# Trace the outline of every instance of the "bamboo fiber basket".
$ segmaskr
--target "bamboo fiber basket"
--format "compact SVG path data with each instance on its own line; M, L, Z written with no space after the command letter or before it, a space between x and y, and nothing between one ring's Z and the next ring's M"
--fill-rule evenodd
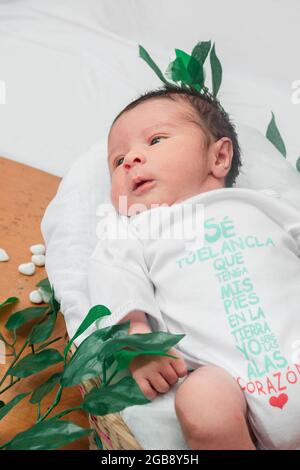
M133 434L123 420L119 413L115 413L113 414L108 414L104 416L99 416L89 415L89 420L91 428L95 432L89 436L90 445L90 450L143 450L143 449L136 439ZM101 388L101 379L98 377L82 382L79 388L82 395L83 396L96 386ZM70 358L76 351L76 347L73 343L68 353Z

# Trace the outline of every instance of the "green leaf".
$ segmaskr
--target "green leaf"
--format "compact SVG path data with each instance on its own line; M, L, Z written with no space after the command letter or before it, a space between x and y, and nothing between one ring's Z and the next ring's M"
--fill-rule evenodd
M30 354L25 357L18 362L15 366L10 369L10 375L23 378L39 372L47 368L52 365L64 361L61 355L56 349L48 349L40 352L36 354Z
M195 88L199 93L204 85L205 78L204 64L210 50L211 46L211 41L206 41L202 42L198 42L196 46L193 49L192 54L192 58L196 60L199 65L199 69L197 74L190 69L190 72L193 77L196 76L193 80L193 88ZM193 67L196 71L196 67L194 64Z
M55 338L45 343L44 343L37 348L35 349L35 353L36 353L43 350L44 349L55 342L56 342L63 338L64 337L59 337Z
M267 139L271 142L284 157L286 157L286 149L285 145L278 128L276 124L275 117L272 111L272 117L267 129L266 135Z
M190 61L191 56L184 51L179 49L175 49L176 58L180 59L183 64L185 69L187 69Z
M118 339L118 341L122 347L129 347L138 350L142 351L161 350L164 352L169 350L173 346L179 342L185 335L183 334L174 334L163 332L152 332L154 333L138 334L133 334L129 335L124 338ZM109 349L113 349L110 345Z
M146 61L146 62L152 69L155 73L164 83L168 84L168 83L158 66L157 66L148 53L140 44L139 47L139 57Z
M191 81L193 85L198 84L201 89L204 83L204 73L203 68L199 63L194 57L190 57L190 61L188 65L188 71L191 77Z
M59 383L62 373L55 373L45 382L37 387L32 394L31 398L30 399L30 403L34 404L39 403L41 402L43 398L51 392L57 383Z
M1 309L7 306L7 305L15 303L19 301L19 298L15 297L11 297L4 300L6 301L0 304L0 309Z
M57 313L52 311L51 310L47 316L46 316L45 320L38 324L34 326L29 336L29 344L35 344L43 342L47 340L51 335L54 329L57 317Z
M181 59L180 58L176 58L170 65L170 67L171 77L174 82L181 82L187 84L192 82L191 78Z
M17 329L33 319L42 316L48 309L48 307L30 307L23 310L17 312L11 315L7 322L5 326L7 330L12 330Z
M49 301L50 307L51 305L51 309L56 315L59 312L60 308L60 303L56 300L54 290L52 286L51 291L51 296Z
M190 58L190 56L183 51L176 49L176 59L172 62L169 65L166 72L166 76L170 77L175 83L180 81L186 84L192 84L192 79L187 69Z
M48 278L46 278L42 280L36 284L36 286L41 288L48 292L50 295L52 290L51 285L49 281Z
M198 42L196 46L193 48L192 55L199 63L202 67L208 55L209 51L211 47L211 41L204 41L202 42Z
M0 420L4 418L9 412L12 408L13 408L24 398L28 395L29 395L29 391L28 393L23 393L19 394L15 397L9 402L5 405L0 408Z
M14 439L10 442L6 448L8 450L51 450L59 448L93 432L91 429L84 429L69 421L62 421L55 419L51 419L39 423L27 430L16 435Z
M115 360L114 355L112 355L105 359L107 368L111 366Z
M212 73L212 89L213 87L212 93L215 97L217 96L222 80L222 67L220 62L216 54L215 49L215 44L214 44L210 53L211 75Z
M300 156L299 156L296 163L296 168L298 171L299 173L300 171Z
M89 311L87 315L83 321L78 328L71 341L74 342L74 340L78 337L84 332L97 320L105 316L111 315L111 312L106 306L102 305L94 305Z
M146 398L135 381L132 377L124 377L118 382L116 384L100 388L94 387L89 393L85 395L84 400L82 404L82 408L94 415L102 416L111 413L115 413L120 411L129 406L146 404L151 402Z
M94 305L89 311L87 315L83 321L80 325L77 330L73 336L67 344L64 351L64 358L66 359L68 351L75 340L78 337L85 331L97 320L105 316L111 315L111 311L105 306L103 305Z
M85 380L87 380L96 376L102 375L103 369L103 362L99 361L98 356L102 346L108 339L117 338L127 335L129 330L130 322L126 322L98 330L89 335L79 346L68 364L66 365L61 382L62 386L69 386L77 384ZM107 358L107 362L111 359Z
M1 409L4 405L5 407L5 402L1 400L0 401L0 407Z
M148 351L156 351L161 350L163 353L167 351L186 335L174 335L169 333L161 332L154 332L156 333L138 334L133 334L126 336L122 338L115 338L105 341L100 350L97 358L101 361L108 357L112 354L115 354L119 350L125 348L129 348L134 349L146 355Z
M117 352L114 356L116 361L117 361L118 367L118 371L120 371L124 369L127 369L133 359L138 356L144 355L159 356L163 356L172 358L176 359L176 357L165 353L162 351L150 351L144 352L146 351L139 352L141 351L134 351L122 350Z
M191 87L193 90L193 87L196 91L200 92L202 88L203 87L198 84L194 83L193 83Z

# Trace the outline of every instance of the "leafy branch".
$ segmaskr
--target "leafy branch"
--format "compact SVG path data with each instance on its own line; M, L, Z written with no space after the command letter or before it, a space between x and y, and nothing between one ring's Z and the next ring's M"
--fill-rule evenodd
M195 90L199 93L208 96L221 107L216 97L219 91L222 80L222 67L215 50L215 43L211 48L211 41L203 41L197 43L193 49L191 55L180 49L175 49L176 58L168 65L165 76L146 50L139 44L139 55L151 68L163 83L167 85L174 85L166 79L169 79L178 84L183 88L188 88ZM204 68L204 64L209 54L210 61L212 86L212 93L205 84L205 80L206 76Z
M10 441L0 444L0 449L11 450L49 450L59 448L89 434L93 430L82 428L73 422L59 419L76 410L83 410L87 413L100 416L118 412L129 406L150 403L130 374L128 367L131 361L138 355L156 355L174 357L167 354L168 350L182 339L184 335L175 335L163 332L128 335L130 322L96 330L82 342L73 355L69 352L75 340L91 326L94 322L111 313L104 305L97 305L92 307L74 335L67 344L62 355L59 350L47 347L62 338L51 339L60 307L55 298L54 291L47 279L38 284L49 293L49 304L45 307L32 307L11 314L5 325L8 334L12 335L13 341L10 345L14 352L14 359L0 381L0 389L8 379L9 384L0 390L0 395L23 379L41 372L53 364L62 364L61 370L52 375L44 382L30 392L19 394L7 403L0 401L0 421L20 402L30 394L30 403L37 406L36 423L24 432L19 433ZM64 388L76 385L95 377L100 377L101 387L96 386L86 395L78 406L66 409L55 414L53 412L61 400ZM24 343L17 353L15 346L18 329L33 319L37 320ZM56 388L56 395L51 405L42 413L42 400ZM10 304L18 302L18 298L10 298L0 305L0 309ZM23 357L27 347L31 351Z

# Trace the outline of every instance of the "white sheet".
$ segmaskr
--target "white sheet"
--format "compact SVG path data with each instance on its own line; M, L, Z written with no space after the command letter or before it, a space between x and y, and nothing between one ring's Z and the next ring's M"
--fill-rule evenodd
M190 52L197 41L211 39L216 42L216 48L224 69L224 79L220 96L225 106L235 119L265 132L273 110L286 144L290 161L294 164L300 153L299 131L300 104L292 104L292 83L300 78L298 59L300 46L299 32L300 3L296 0L291 0L286 4L272 0L254 0L249 4L235 0L220 1L190 0L185 4L180 0L123 0L119 2L108 0L11 0L0 2L0 77L6 88L6 104L0 104L0 154L50 172L62 176L76 159L106 134L111 121L120 108L142 91L161 84L146 64L138 56L138 43L143 44L164 71L173 57L176 46Z

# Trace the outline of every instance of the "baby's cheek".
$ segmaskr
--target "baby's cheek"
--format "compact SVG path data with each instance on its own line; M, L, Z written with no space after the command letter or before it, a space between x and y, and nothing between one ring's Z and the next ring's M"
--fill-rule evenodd
M110 195L113 206L117 209L117 207L119 203L119 194L120 196L119 190L116 186L112 186Z
M114 177L112 178L111 187L111 199L114 201L118 200L119 196L123 194L124 194L124 185L123 181L119 178Z
M113 205L117 212L121 215L127 215L128 209L128 204L129 202L126 188L123 186L113 186L111 189L111 200Z

